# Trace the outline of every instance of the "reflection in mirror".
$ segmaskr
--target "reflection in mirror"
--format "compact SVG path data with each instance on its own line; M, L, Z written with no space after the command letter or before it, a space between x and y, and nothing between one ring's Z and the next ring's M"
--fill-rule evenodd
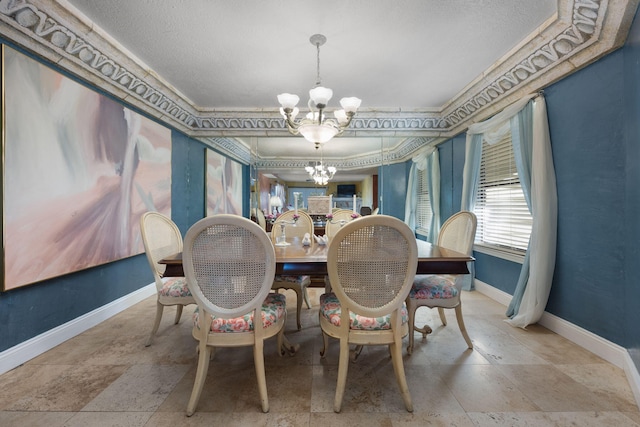
M263 211L266 215L275 213L269 204L273 196L279 196L283 205L279 212L295 208L294 193L298 193L298 208L307 210L308 206L308 198L312 196L332 196L332 206L352 211L355 206L355 213L363 214L382 209L382 177L388 158L389 146L396 146L405 138L382 138L377 136L352 138L344 137L336 138L323 145L323 162L326 167L334 165L337 169L336 175L325 186L316 184L305 170L306 166L319 160L318 150L311 144L301 138L287 137L251 138L253 171L255 175L255 184L252 190L252 206Z

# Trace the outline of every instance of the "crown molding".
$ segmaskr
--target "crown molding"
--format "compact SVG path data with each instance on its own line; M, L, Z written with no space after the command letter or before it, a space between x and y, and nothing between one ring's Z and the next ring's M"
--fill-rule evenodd
M0 33L11 42L40 56L76 76L164 123L225 153L243 163L248 163L249 150L241 144L234 144L233 137L264 136L288 136L284 122L276 108L269 110L215 111L199 108L111 37L95 25L65 0L0 0ZM486 119L526 94L540 90L619 47L623 44L640 0L558 0L558 13L470 84L439 110L411 111L389 111L363 110L358 112L345 136L382 136L405 137L414 142L422 138L443 140L463 132L470 124ZM421 147L410 143L400 146L405 151L387 153L388 160L405 159Z

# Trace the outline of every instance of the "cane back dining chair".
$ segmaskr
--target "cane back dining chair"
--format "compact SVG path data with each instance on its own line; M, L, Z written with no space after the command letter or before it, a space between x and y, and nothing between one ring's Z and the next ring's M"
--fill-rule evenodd
M438 309L440 319L443 325L447 325L444 309L454 309L458 325L469 349L473 349L473 344L467 333L463 318L461 298L462 288L462 275L447 274L449 275L417 275L407 299L407 306L409 313L409 342L407 350L410 355L413 351L414 341L414 330L422 333L424 341L432 330L427 324L421 328L415 327L415 314L418 308L424 306ZM466 211L461 211L451 216L442 226L438 238L438 246L471 256L477 225L477 219L474 213Z
M405 376L402 355L402 339L409 331L405 300L412 284L417 266L417 246L414 234L408 226L398 219L383 215L365 217L344 225L335 235L328 248L327 265L329 276L334 292L321 295L319 315L323 339L322 358L326 355L330 337L339 339L340 345L338 376L334 405L334 412L340 412L345 389L350 355L349 345L388 345L396 378L407 411L413 411L412 401Z
M251 212L252 217L256 219L254 220L266 231L267 228L266 223L266 218L263 211L261 209L253 208Z
M150 346L159 327L165 306L176 306L175 324L179 323L184 306L196 303L188 288L184 277L163 277L166 266L158 263L164 257L181 252L183 247L182 236L178 228L171 219L158 212L147 212L142 215L140 222L140 229L147 259L153 274L157 292L156 314L152 330L145 345Z
M347 223L353 220L353 211L344 209L339 209L332 213L332 218L326 222L325 228L325 232L327 236L331 239L335 235L339 229Z
M195 381L186 414L190 416L195 412L204 384L213 347L253 346L255 368L260 399L263 412L268 412L269 407L265 375L263 348L265 339L277 335L279 350L284 346L284 326L286 318L286 299L284 295L270 292L275 272L275 252L267 234L255 223L248 219L235 215L221 214L204 218L193 225L186 234L183 255L183 264L187 283L198 305L198 310L194 318L193 336L198 342L199 357Z
M288 211L280 215L273 224L271 234L272 241L275 245L277 237L282 235L283 231L288 240L296 238L301 242L305 233L312 235L314 231L313 220L308 213L298 210L298 218L294 222L295 211ZM296 321L298 330L301 330L301 312L303 299L308 309L311 307L308 296L307 288L311 282L311 277L307 275L292 276L290 275L276 275L273 284L272 289L277 291L279 289L291 289L296 293L297 303ZM284 223L284 230L280 225Z

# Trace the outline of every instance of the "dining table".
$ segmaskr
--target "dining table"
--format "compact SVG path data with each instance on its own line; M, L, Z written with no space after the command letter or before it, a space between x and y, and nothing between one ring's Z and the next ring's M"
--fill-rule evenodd
M309 245L303 245L298 237L290 239L283 245L274 244L276 259L276 274L295 275L309 275L313 278L327 275L327 259L328 245L318 243L314 241ZM474 257L438 246L422 240L416 239L418 251L418 259L416 274L469 274L467 263L474 261ZM167 265L163 277L180 277L184 276L182 264L182 253L177 253L161 259L158 263ZM285 335L281 350L282 354L294 355L299 349L299 344L292 344ZM310 287L326 287L324 280L320 281L311 280ZM360 345L354 352L356 358L362 349Z
M276 274L295 275L323 276L327 275L327 253L328 245L314 242L307 246L303 245L297 237L286 242L290 244L283 246L274 245L276 258ZM469 274L467 263L475 261L473 257L438 246L422 240L416 239L418 250L418 260L416 274ZM164 277L179 277L184 276L182 265L182 253L177 253L161 259L159 263L166 265Z

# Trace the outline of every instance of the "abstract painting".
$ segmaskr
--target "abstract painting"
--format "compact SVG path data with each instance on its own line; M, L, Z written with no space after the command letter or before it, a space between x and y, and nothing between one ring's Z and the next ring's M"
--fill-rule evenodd
M242 215L242 165L210 149L207 149L206 160L206 172L207 216L223 213Z
M149 209L171 215L171 134L170 130L28 57L3 45L3 116L3 185L4 291L117 260L143 252L139 228L139 217Z

